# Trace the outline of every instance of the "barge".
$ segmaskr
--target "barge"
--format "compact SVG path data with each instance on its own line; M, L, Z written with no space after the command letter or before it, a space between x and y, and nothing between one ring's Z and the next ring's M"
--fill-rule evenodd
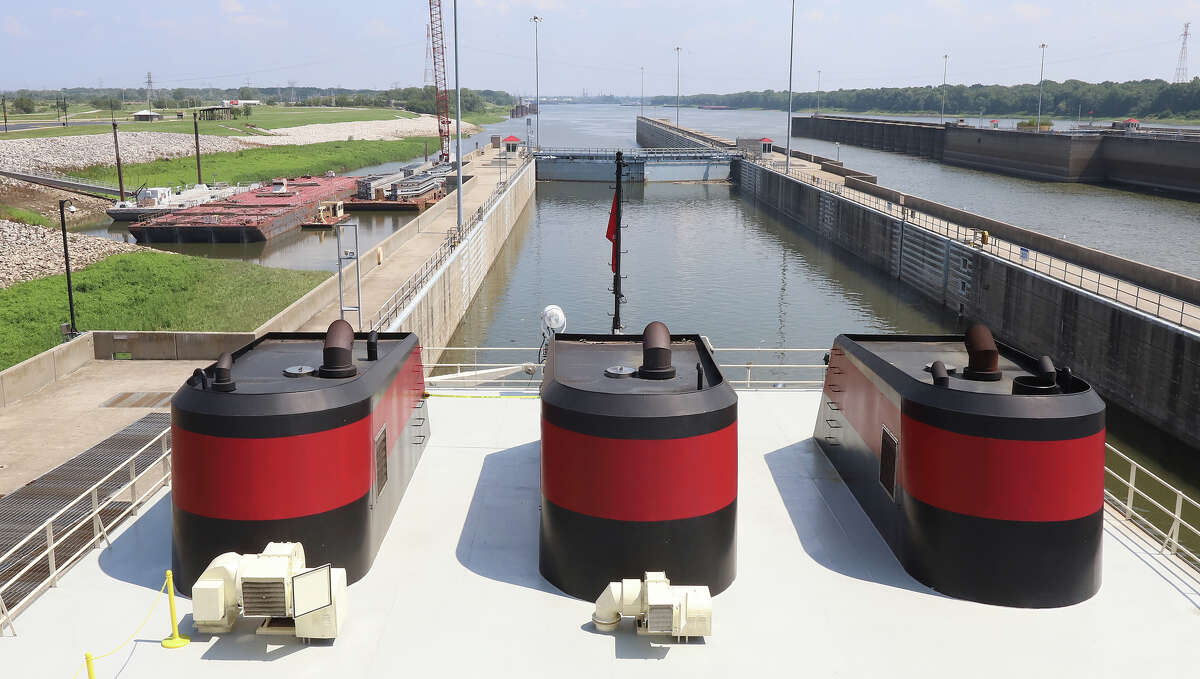
M236 195L224 200L211 202L131 225L130 232L139 243L224 242L250 242L263 241L300 227L304 224L321 222L321 206L325 203L344 200L354 192L355 178L330 176L319 177L303 176L295 179L276 179L270 186Z
M1036 359L995 341L985 326L975 325L963 336L838 335L830 352L814 437L905 570L918 581L948 596L984 603L1027 608L1061 607L1081 603L1096 594L1101 584L1105 458L1105 405L1087 383L1045 357Z
M177 192L168 187L158 187L139 189L130 200L116 201L112 207L106 210L106 214L116 222L132 222L149 219L215 201L227 199L238 194L259 189L261 185L257 183L242 185L228 186L221 182L211 186L204 184L198 184Z
M271 541L300 542L311 563L332 563L345 568L350 584L362 578L369 570L420 459L429 433L419 341L412 333L354 333L348 322L338 319L323 333L270 333L196 371L171 402L172 470L172 566L179 589L186 593L212 559L226 552L255 553Z
M445 196L446 176L427 172L414 173L406 172L384 177L366 177L358 179L356 195L345 202L346 210L415 210L422 211Z

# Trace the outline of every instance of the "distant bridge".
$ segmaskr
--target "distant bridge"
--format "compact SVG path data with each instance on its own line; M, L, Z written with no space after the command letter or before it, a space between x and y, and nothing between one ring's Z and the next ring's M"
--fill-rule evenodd
M537 159L537 180L544 180L605 182L614 180L616 152L621 151L627 165L624 177L631 182L714 181L728 181L730 161L736 157L740 157L740 153L719 149L677 148L638 148L626 149L604 148L543 148L534 154Z

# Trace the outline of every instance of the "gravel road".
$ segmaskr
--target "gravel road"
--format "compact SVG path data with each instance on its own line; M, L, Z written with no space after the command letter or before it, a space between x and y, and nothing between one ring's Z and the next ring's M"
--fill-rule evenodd
M438 126L436 116L422 115L417 118L405 118L390 120L315 124L269 130L274 136L241 136L232 138L249 145L273 145L306 144L352 139L357 140L394 140L417 136L438 136ZM464 122L463 135L475 134L480 131L480 127ZM451 135L456 134L452 126Z
M0 220L0 288L5 288L16 283L65 272L62 247L61 231L4 220ZM89 235L68 233L68 241L73 271L119 253L147 251L147 248Z

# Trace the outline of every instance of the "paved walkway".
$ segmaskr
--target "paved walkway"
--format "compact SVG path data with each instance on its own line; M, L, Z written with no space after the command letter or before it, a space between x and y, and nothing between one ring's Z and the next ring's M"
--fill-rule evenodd
M434 255L444 242L447 234L457 227L457 191L442 200L447 203L446 209L432 221L414 220L392 237L404 239L403 247L386 258L382 265L375 267L362 277L362 326L366 328L395 292ZM507 170L499 163L499 150L489 147L482 150L482 154L471 159L463 169L472 179L466 183L463 202L463 219L465 223L476 210L487 201L503 176L507 178L516 168L519 161L510 154ZM305 331L324 331L332 321L340 317L338 301L334 301L314 314L298 329ZM353 306L355 299L355 281L347 278L344 285L347 306ZM353 312L346 312L347 318L357 325Z
M59 380L39 391L0 409L0 484L0 496L9 493L99 442L151 412L169 412L169 403L161 407L109 407L102 405L119 394L127 392L160 392L173 394L194 370L210 361L137 360L131 361L93 360L65 379Z

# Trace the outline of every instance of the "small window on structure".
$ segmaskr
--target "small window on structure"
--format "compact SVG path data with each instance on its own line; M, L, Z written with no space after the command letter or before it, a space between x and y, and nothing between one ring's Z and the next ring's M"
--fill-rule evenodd
M377 435L375 441L375 495L378 496L386 483L388 477L387 454L387 446L386 427L383 427Z
M885 426L882 430L882 438L880 454L880 464L879 479L882 486L891 498L895 500L895 483L898 446L897 439Z

